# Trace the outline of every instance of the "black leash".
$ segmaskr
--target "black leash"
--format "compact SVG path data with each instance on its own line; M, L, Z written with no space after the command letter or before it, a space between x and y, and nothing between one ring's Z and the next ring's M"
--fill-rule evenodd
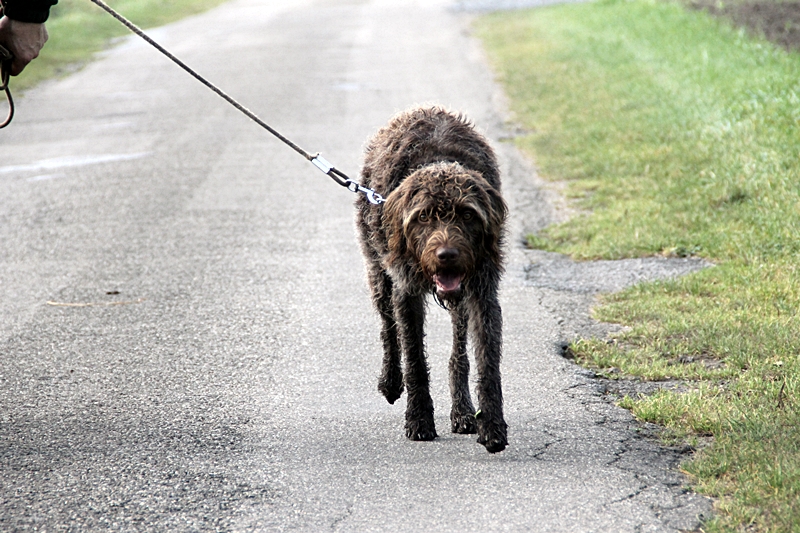
M0 125L0 129L4 128L12 121L14 114L14 104L9 85L9 81L11 65L13 58L12 54L4 47L0 45L0 90L5 92L9 108L8 114L5 120Z
M140 29L101 0L91 0L137 35L146 41L203 84L259 125L304 157L340 185L355 193L362 193L373 204L382 204L385 200L380 194L373 190L362 186L332 165L319 154L311 155L272 128L257 116L213 84L208 81L148 36ZM0 127L6 127L13 117L14 109L13 102L8 86L8 79L10 71L10 60L12 56L4 48L0 47L0 66L0 90L5 90L10 108L8 117Z
M363 193L371 204L381 204L386 201L380 194L373 190L362 186L329 163L319 153L312 155L308 153L275 130L253 113L195 71L148 36L140 29L101 0L90 0L111 15L131 31L143 39L208 88L224 99L230 104L308 160L324 173L333 179L340 185L355 193Z

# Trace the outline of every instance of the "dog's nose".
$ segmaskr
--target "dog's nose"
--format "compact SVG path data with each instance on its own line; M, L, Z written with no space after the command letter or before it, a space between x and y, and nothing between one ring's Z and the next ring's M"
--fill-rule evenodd
M438 260L443 263L449 263L454 262L458 258L459 254L459 250L455 248L447 247L441 247L437 249L436 254Z

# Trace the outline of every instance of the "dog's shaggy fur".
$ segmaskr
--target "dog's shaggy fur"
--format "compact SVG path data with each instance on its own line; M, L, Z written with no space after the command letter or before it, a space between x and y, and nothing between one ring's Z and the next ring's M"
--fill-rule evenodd
M498 298L498 286L502 270L502 248L507 209L500 193L500 180L497 162L490 146L466 119L437 107L412 109L395 117L368 143L361 183L386 197L384 206L373 206L362 197L357 200L359 229L373 300L382 320L383 364L378 388L390 403L395 403L405 388L408 394L405 426L407 438L427 441L436 438L424 341L426 296L430 293L451 313L453 328L453 348L450 362L451 428L454 433L479 433L478 441L491 453L502 451L507 445L507 426L504 420L500 373L502 318ZM468 386L469 362L467 351L467 330L471 332L478 375L478 413L474 409ZM405 379L401 365L401 348L404 355Z

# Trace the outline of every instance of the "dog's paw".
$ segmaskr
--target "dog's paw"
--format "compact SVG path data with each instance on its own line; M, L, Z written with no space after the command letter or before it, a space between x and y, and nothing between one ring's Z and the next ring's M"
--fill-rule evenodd
M477 431L476 423L474 414L459 414L455 412L451 412L451 429L452 433L463 434L475 434Z
M477 442L483 445L489 453L497 453L503 451L508 444L507 437L507 425L501 417L499 420L488 420L482 416L480 410L476 415L476 420L478 428L478 432L479 436Z
M393 376L390 378L383 377L379 380L378 389L390 404L394 404L395 401L400 398L404 390L404 386L402 372L397 376Z
M490 453L497 453L503 451L506 447L508 443L506 437L491 438L491 439L485 441L483 437L479 437L477 442L485 446L486 450Z
M416 441L429 441L434 440L438 436L436 432L434 423L432 419L430 420L422 419L424 420L410 420L406 421L405 429L407 438Z

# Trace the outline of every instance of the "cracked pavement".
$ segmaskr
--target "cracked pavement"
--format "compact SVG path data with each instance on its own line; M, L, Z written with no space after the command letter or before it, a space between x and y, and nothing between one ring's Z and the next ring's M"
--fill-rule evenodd
M470 436L447 434L449 318L430 305L428 347L439 440L408 442L403 431L404 399L388 406L376 389L380 360L379 323L371 307L354 232L352 198L296 154L244 119L142 42L129 38L80 71L32 90L18 101L16 122L2 133L0 183L0 530L428 531L667 532L694 530L710 511L710 501L686 491L677 467L683 455L660 447L627 412L604 401L600 382L559 355L559 344L571 335L605 331L587 313L607 269L620 270L619 284L661 274L644 262L633 276L629 265L581 266L522 248L524 232L559 219L558 201L509 142L503 101L478 44L469 34L470 15L444 1L378 0L235 0L212 11L150 32L159 42L212 79L289 138L356 175L364 141L395 112L421 102L436 102L466 112L492 140L503 163L504 192L512 210L507 273L502 290L505 331L503 374L510 447L492 456Z

